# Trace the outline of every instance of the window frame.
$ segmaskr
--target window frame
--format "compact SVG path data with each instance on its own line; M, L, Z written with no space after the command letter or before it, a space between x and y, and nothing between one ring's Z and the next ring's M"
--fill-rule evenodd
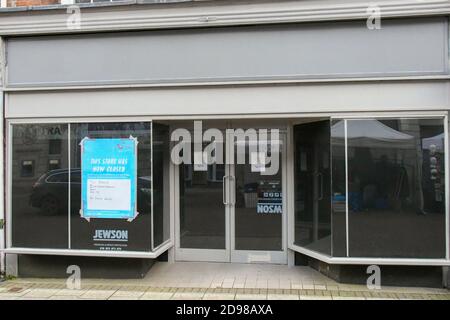
M156 258L173 246L173 233L170 232L170 238L153 248L153 239L154 235L153 228L153 207L151 213L151 223L149 232L152 232L151 236L150 251L108 251L85 249L70 249L71 230L70 221L70 205L68 210L68 248L61 249L14 247L12 244L12 182L13 130L13 125L31 125L66 124L68 128L68 134L67 151L68 155L69 181L70 181L70 175L71 161L70 157L71 143L71 124L96 123L116 123L139 122L149 122L151 127L149 132L153 132L153 119L148 117L111 119L105 118L89 117L91 118L61 119L53 119L49 118L41 119L37 118L25 119L6 119L5 124L5 142L5 166L6 170L5 181L5 205L6 209L5 220L5 226L6 240L4 253L21 254L54 255L79 256L112 257L139 258ZM173 221L171 211L169 216L169 224L172 226ZM170 196L170 212L172 207L173 198ZM70 204L70 183L69 184L68 203ZM170 190L172 191L172 184L170 180ZM153 172L153 160L151 166ZM153 142L153 133L151 138Z
M337 120L362 120L384 118L389 119L442 119L444 128L445 144L444 150L446 155L445 158L445 179L447 183L445 191L445 258L392 258L384 257L380 258L368 257L349 257L348 220L348 202L346 202L346 245L347 257L336 257L311 250L295 244L294 233L294 205L293 201L294 193L292 181L289 192L289 230L290 234L289 239L289 248L294 251L311 257L329 264L367 264L390 265L416 265L439 266L450 266L450 221L449 217L450 207L450 187L448 183L450 177L449 170L449 119L448 112L428 112L425 111L421 112L378 112L366 113L362 112L346 113L336 113L322 116L321 118L317 117L318 120L328 117L330 121ZM303 122L294 120L289 127L289 152L293 156L294 150L294 133L293 126ZM346 168L346 183L347 195L346 199L348 199L348 153L347 138L345 138ZM293 177L294 171L294 165L292 156L288 164L289 175Z

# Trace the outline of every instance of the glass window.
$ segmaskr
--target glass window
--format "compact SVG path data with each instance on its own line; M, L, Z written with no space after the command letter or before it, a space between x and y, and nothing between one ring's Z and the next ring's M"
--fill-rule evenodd
M64 179L59 183L52 183L49 178L67 174L68 161L67 150L68 140L67 124L18 124L12 126L12 188L11 193L12 209L12 247L42 248L68 248L68 180ZM50 141L58 141L64 150L60 155L60 170L49 170L48 165L51 153L49 149Z
M319 121L294 126L294 139L295 143L294 158L294 168L295 222L295 237L294 244L329 255L331 255L331 189L330 140L330 121Z
M234 211L235 227L235 250L281 251L283 247L282 238L283 207L282 154L284 146L282 138L276 138L269 133L266 141L257 141L252 138L237 137L234 141L235 161L235 193L234 197L235 207ZM267 151L262 153L264 157L260 158L253 148L256 150L256 145L261 143L267 147ZM239 161L240 156L245 159L244 163ZM261 152L261 145L258 145L258 152Z
M179 166L179 188L180 222L180 247L194 249L226 249L226 238L225 234L226 226L225 211L223 203L223 186L222 179L218 180L216 175L212 180L208 172L215 170L219 172L225 172L225 164L213 164L207 165L205 169L202 165L183 164ZM222 144L218 141L218 148L222 148ZM192 144L191 155L195 153Z
M34 160L23 160L21 164L21 177L33 177L34 175Z
M344 120L332 120L331 135L332 170L332 240L332 255L338 257L346 256L346 191L345 150L345 133Z
M49 140L49 154L53 155L57 155L61 154L61 140L56 139L53 139Z
M12 247L124 251L152 251L152 234L155 248L170 238L170 200L169 177L170 160L169 127L162 124L155 124L155 135L152 141L152 126L150 122L133 122L131 123L86 123L70 125L70 151L69 149L69 124L24 124L12 125L12 188L11 192L12 202ZM87 152L86 141L94 142L95 147L90 149L92 156L85 172L89 171L89 178L82 174L82 154L82 147ZM91 203L91 210L95 211L94 217L87 218L82 209L87 203ZM69 217L71 239L69 240ZM86 183L86 187L82 189L82 182ZM96 175L100 169L105 171ZM82 198L83 189L86 193ZM71 168L69 169L69 155ZM127 171L124 175L122 169ZM155 158L152 163L153 153Z
M49 171L53 170L60 169L60 163L59 159L50 159L48 165L48 167Z
M47 183L68 183L68 172L57 172L56 170L56 173L50 174L46 180Z
M71 177L71 248L110 251L151 251L151 239L152 235L151 216L152 205L151 188L152 161L151 130L151 123L137 122L135 123L97 123L71 124L71 162L72 166ZM81 141L86 138L97 139L130 138L130 136L137 139L137 174L136 201L138 215L132 220L113 218L96 218L86 219L80 216L81 200L81 180L80 176L81 160Z
M170 191L169 180L170 158L169 128L165 125L157 123L153 123L153 221L154 243L154 248L170 238ZM144 191L149 192L151 189L145 190Z
M443 119L366 119L366 120L347 120L348 162L349 251L351 257L437 258L445 258L445 141Z

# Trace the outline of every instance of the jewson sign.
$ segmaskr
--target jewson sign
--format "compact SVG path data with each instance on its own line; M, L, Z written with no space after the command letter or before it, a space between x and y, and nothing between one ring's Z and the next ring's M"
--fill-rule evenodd
M137 139L130 136L130 138L96 139L84 138L81 142L81 167L82 201L80 215L87 220L94 218L125 219L132 221L137 215L137 196L136 192L137 180Z
M256 209L258 214L282 214L283 210L282 196L281 185L280 181L265 181L260 184L258 188L258 200Z

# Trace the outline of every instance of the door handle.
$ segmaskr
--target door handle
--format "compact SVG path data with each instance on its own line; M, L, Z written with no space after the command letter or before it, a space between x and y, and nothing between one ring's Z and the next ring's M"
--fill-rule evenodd
M231 193L232 195L232 200L230 204L233 205L237 204L236 203L236 191L235 180L235 176L229 176L230 180L232 180L234 184L232 190L233 190L235 191Z
M223 197L223 204L226 205L228 204L227 201L226 183L226 179L227 177L225 174L222 179L222 185L223 191L222 189Z

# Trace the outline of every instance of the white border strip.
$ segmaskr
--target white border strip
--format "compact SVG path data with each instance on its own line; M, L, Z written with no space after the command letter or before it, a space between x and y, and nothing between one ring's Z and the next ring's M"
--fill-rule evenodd
M240 120L246 119L250 120L267 119L289 119L291 120L309 118L319 119L328 118L338 119L379 118L383 118L400 117L406 119L412 119L420 117L445 117L448 113L448 107L442 105L442 109L436 109L425 105L419 110L409 109L405 109L393 111L356 111L352 112L346 111L326 112L328 111L319 112L291 113L293 112L282 113L234 114L218 114L214 115L208 114L198 114L194 115L190 114L167 115L147 116L149 115L117 116L69 117L43 117L39 118L33 117L27 118L5 117L8 124L30 124L34 123L41 124L50 123L48 124L65 123L85 123L108 122L140 122L162 120L168 121L175 120L181 120L185 121L194 120L208 120L212 119L225 120L231 120L235 119Z
M71 179L71 172L72 168L71 159L71 123L67 123L67 139L68 139L67 143L68 151L67 149L68 163L68 187L67 185L68 191L68 209L67 207L68 213L68 249L71 249L71 184L72 186Z
M43 255L53 255L76 256L83 256L106 257L129 258L147 258L154 259L156 258L169 249L172 245L172 241L166 242L153 252L122 251L118 251L114 252L110 251L90 250L80 250L58 249L45 249L23 248L9 248L1 251L4 253L9 254L20 254Z
M449 191L450 186L449 184L450 180L450 176L449 169L450 171L449 160L449 131L448 133L449 128L448 123L449 119L447 115L444 118L445 145L444 143L445 157L445 181L444 185L445 189L445 193L446 215L445 227L446 237L446 256L447 260L450 260L450 225L449 227L450 221L450 217L449 219L450 211L450 189Z
M64 5L60 11L54 10L36 10L32 12L14 12L2 18L0 25L0 35L19 35L45 33L71 33L107 31L182 28L223 26L305 22L349 20L360 20L368 18L367 8L373 3L369 1L356 1L344 3L337 1L322 3L318 1L297 1L281 2L276 1L272 2L235 3L218 5L198 3L181 4L157 9L150 5L146 6L140 5L126 7L120 11L114 6L91 8L84 6L83 22L80 29L68 31L66 23L67 16ZM394 1L381 1L377 3L380 8L384 18L403 17L412 17L450 14L450 2L445 0L429 0L425 1L409 0L396 0Z
M336 257L332 257L304 248L300 247L296 245L292 245L288 248L290 249L320 261L330 264L353 265L402 265L427 266L450 266L450 260L444 259L438 259L394 258L378 258L364 257L356 258Z
M151 213L150 211L151 217L151 225L150 229L151 235L151 241L150 246L153 251L154 249L155 226L154 223L154 194L153 196L154 190L154 178L153 171L154 173L153 167L154 163L153 158L154 157L153 138L154 134L153 129L154 128L153 121L150 121L150 161L151 169L150 167L151 183ZM137 145L136 147L136 154L138 154ZM136 166L136 173L137 171L137 164ZM136 201L136 208L137 206L137 199ZM137 195L137 191L136 189L136 193Z
M6 142L5 150L6 156L6 161L5 165L6 169L6 175L5 182L6 186L5 199L7 205L6 208L5 218L6 220L6 227L5 231L6 235L6 248L10 247L12 243L12 213L11 215L12 207L12 162L12 154L11 150L13 142L13 127L11 123L5 121L6 125L5 131L7 135L5 140Z
M156 88L165 87L173 88L174 87L195 87L199 86L208 87L221 86L244 85L291 84L300 84L305 83L309 84L320 83L350 83L390 81L390 82L409 81L418 81L427 80L431 81L446 80L450 80L449 70L445 74L427 75L408 75L398 76L396 75L388 76L384 73L378 75L374 75L363 74L359 77L350 77L345 75L339 76L322 78L318 77L295 77L288 79L282 79L282 76L270 78L240 79L231 79L225 80L213 79L209 81L200 81L196 78L191 81L180 81L176 79L169 82L161 82L156 81L148 83L137 80L133 82L116 84L114 83L90 84L86 83L63 83L51 85L37 83L32 85L23 84L21 85L7 85L5 82L3 90L6 92L28 92L51 91L65 91L114 89Z
M348 141L347 136L348 132L347 127L348 124L347 119L344 119L344 138L345 160L345 172L346 182L345 186L346 198L346 206L345 204L346 212L345 218L346 232L346 256L348 257L350 256L349 251L349 207L348 205L349 201L348 182L349 178L348 169Z

